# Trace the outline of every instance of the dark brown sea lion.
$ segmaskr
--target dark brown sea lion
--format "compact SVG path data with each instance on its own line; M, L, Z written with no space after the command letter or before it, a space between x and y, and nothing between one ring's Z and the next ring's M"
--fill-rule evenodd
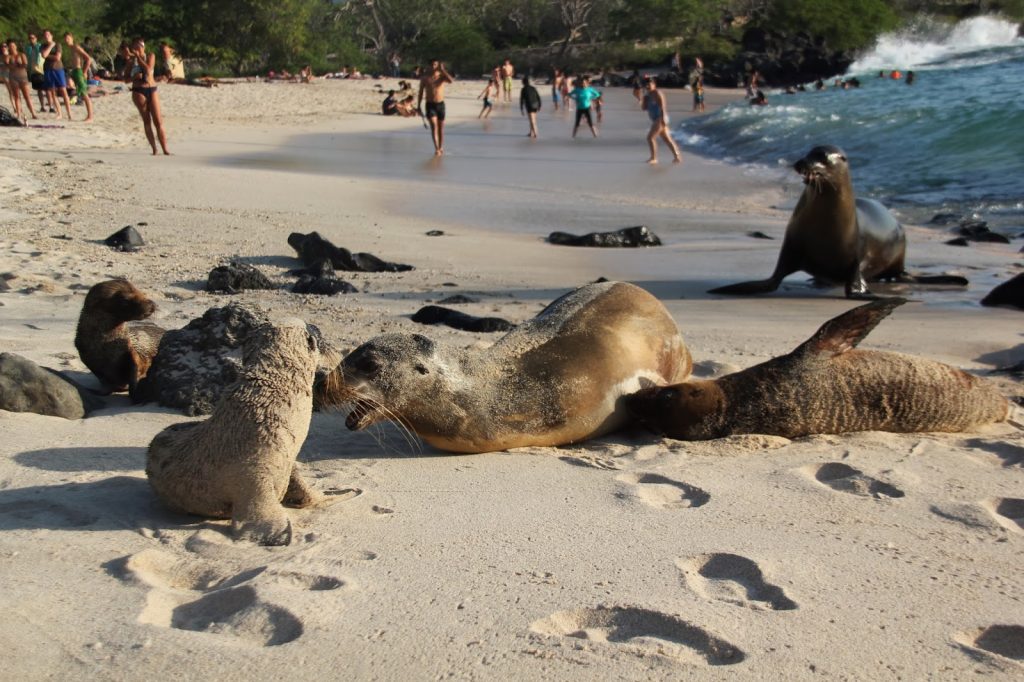
M175 424L158 433L148 448L146 473L154 492L171 508L196 515L232 519L234 531L239 537L270 545L289 544L292 532L290 521L280 504L303 508L322 501L323 495L307 487L295 468L295 459L308 432L312 410L312 385L318 359L318 344L305 325L283 326L267 325L260 327L244 346L243 369L240 378L221 398L210 417L204 421Z
M844 284L847 298L873 299L866 281L889 280L907 283L967 286L967 279L954 276L914 276L905 271L906 238L903 228L883 205L874 200L854 197L847 158L841 149L833 146L818 146L794 164L794 169L804 177L805 188L789 221L775 270L768 279L738 283L710 290L714 294L757 294L775 291L787 275L803 270L820 280Z
M549 446L575 442L606 434L628 422L621 397L644 386L676 383L688 376L693 364L675 322L659 300L644 290L627 283L610 282L585 286L555 300L533 319L517 326L485 351L444 347L419 334L387 334L374 338L346 356L339 368L343 378L335 388L334 403L355 403L346 423L356 431L382 420L396 420L439 449L467 454L528 446Z
M75 345L83 362L97 377L108 392L127 390L134 399L139 381L148 371L165 330L155 324L136 321L151 317L157 306L131 283L123 279L114 279L94 285L87 294L76 330Z
M639 422L669 437L686 440L704 440L740 434L765 434L792 438L814 434L832 434L870 430L897 432L959 432L987 423L1006 419L1010 403L990 384L956 368L926 359L886 352L854 350L855 346L904 299L883 299L855 308L825 323L816 334L789 354L713 381L691 381L672 386L648 388L626 398L627 407Z

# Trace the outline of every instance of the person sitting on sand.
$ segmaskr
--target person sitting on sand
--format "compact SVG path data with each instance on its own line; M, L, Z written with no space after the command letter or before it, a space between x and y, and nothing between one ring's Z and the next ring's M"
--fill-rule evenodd
M170 82L182 81L185 80L185 72L183 60L177 55L169 43L165 41L160 43L156 69L155 74L157 81Z
M312 83L315 77L313 74L311 65L307 65L302 68L299 73L299 82L307 84Z
M399 101L397 105L397 113L404 117L411 117L417 115L418 112L414 104L415 98L411 94Z
M382 115L386 116L390 116L398 114L398 102L395 96L395 90L389 90L387 96L382 103Z

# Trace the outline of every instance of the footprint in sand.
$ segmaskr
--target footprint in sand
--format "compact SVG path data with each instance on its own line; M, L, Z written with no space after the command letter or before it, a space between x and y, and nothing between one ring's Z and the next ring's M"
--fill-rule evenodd
M599 606L595 608L561 611L532 624L531 630L541 635L570 637L624 648L634 654L662 656L682 662L715 665L732 665L744 660L745 654L735 646L676 616L637 607Z
M894 486L873 478L846 464L835 462L831 462L820 465L814 465L804 468L806 472L819 482L837 491L849 493L860 496L869 496L877 499L886 498L901 498L905 495L903 491Z
M710 494L698 487L668 478L659 474L647 473L645 474L629 474L618 477L618 480L635 486L635 494L641 501L650 506L658 508L671 509L693 508L702 506L710 500ZM618 497L627 497L627 494L619 493Z
M982 504L1000 525L1008 530L1016 532L1024 532L1024 499L1014 498L993 498L985 500Z
M786 596L780 587L767 582L759 565L752 560L739 555L724 553L714 553L676 560L676 566L680 569L689 588L701 596L758 610L792 610L797 608L797 604Z
M335 590L345 586L344 580L328 575L310 575L289 571L276 571L265 565L238 572L221 571L207 563L178 557L160 550L150 549L114 562L110 569L123 580L141 583L151 588L146 600L146 605L139 617L140 622L165 627L230 636L241 641L262 646L274 646L295 640L303 634L302 620L285 608L265 601L261 596L261 587L271 586L313 591Z
M614 460L586 455L578 456L563 456L559 458L562 461L577 466L605 470L619 470L621 468Z
M954 639L971 654L983 652L1015 661L1019 663L1024 663L1024 626L998 624L958 635Z

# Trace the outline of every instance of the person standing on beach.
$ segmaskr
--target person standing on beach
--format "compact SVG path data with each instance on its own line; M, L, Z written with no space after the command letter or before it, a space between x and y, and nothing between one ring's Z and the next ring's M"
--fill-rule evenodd
M145 52L145 44L142 38L135 38L129 49L129 76L131 84L132 99L139 112L142 119L147 140L151 146L153 155L158 155L156 142L158 139L164 155L169 154L155 78L155 54Z
M61 118L58 95L62 98L67 115L68 121L72 120L70 108L70 101L67 93L65 72L62 60L62 53L60 45L54 41L52 32L48 30L43 31L44 43L41 54L44 59L44 77L47 90L47 94L51 107L57 112L57 118Z
M513 83L513 79L515 71L514 67L509 59L505 59L503 64L501 67L502 82L504 91L504 100L506 103L510 103Z
M642 107L647 113L651 123L651 127L647 139L650 150L650 157L646 163L654 165L658 163L657 154L657 137L663 139L674 155L674 163L681 163L680 150L669 132L669 117L666 101L662 92L658 90L656 80L652 77L648 77L645 82L646 92L643 100Z
M703 113L705 110L703 77L697 79L693 86L693 111Z
M443 156L445 110L444 95L444 85L453 82L453 78L445 69L443 63L435 59L430 61L430 71L421 78L417 101L417 109L421 110L424 98L426 99L425 115L429 122L435 149L435 156Z
M42 47L34 33L29 33L28 38L29 42L26 44L24 52L27 59L30 80L32 88L37 92L40 111L42 113L46 112L48 102L46 94L44 71L44 60L41 53Z
M643 98L643 90L642 79L638 70L634 70L634 71L629 78L629 83L632 89L632 93L637 102L638 106L642 106Z
M576 102L576 114L572 137L575 138L582 119L585 117L594 138L598 137L598 133L594 125L591 113L591 106L593 102L601 96L600 92L590 86L590 80L587 76L577 77L577 84L569 95Z
M532 85L528 76L524 76L522 80L522 86L520 101L521 116L523 114L528 116L530 128L528 136L536 139L538 136L536 123L537 115L542 106L541 98L536 88Z
M562 70L557 67L553 69L553 76L551 80L553 105L556 112L559 108L562 81L564 77Z
M26 106L33 119L37 117L32 105L29 82L28 69L28 61L25 54L19 52L17 43L12 39L7 41L8 53L8 81L12 89L12 95L14 99L16 113L24 119L24 114L18 104L18 97L22 96Z
M65 43L69 46L71 54L71 76L74 82L78 99L84 102L87 110L87 116L84 121L90 123L93 119L93 105L88 93L88 85L87 78L92 62L91 56L80 46L75 43L73 35L68 31L64 36Z

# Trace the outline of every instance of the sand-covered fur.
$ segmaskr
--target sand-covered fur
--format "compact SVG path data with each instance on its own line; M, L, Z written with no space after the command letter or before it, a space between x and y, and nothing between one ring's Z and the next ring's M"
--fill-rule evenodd
M280 503L301 507L312 505L319 497L306 486L295 469L295 459L308 431L312 410L312 384L318 358L317 343L304 326L264 326L247 342L244 351L244 368L240 380L222 397L208 420L171 426L157 435L149 445L146 472L154 492L172 508L196 515L231 519L236 536L271 545L290 543L292 526Z
M75 339L75 345L84 364L96 375L108 391L127 391L135 398L138 381L146 376L165 330L155 324L139 321L151 317L157 306L140 290L125 279L114 279L94 285L88 292L79 318Z
M853 349L889 312L906 301L902 299L887 299L858 307L825 323L814 336L791 353L713 381L694 381L663 388L648 388L626 400L638 420L671 437L690 440L704 440L740 434L765 434L792 438L814 434L832 434L873 430L895 432L959 432L1007 418L1010 403L990 383L943 363L903 354Z
M356 402L347 424L357 430L383 418L397 420L437 448L455 452L482 452L534 445L555 445L576 442L611 432L627 421L620 397L647 385L666 385L689 376L692 361L676 325L660 301L641 288L627 283L610 282L586 285L554 301L535 318L518 326L483 353L444 347L419 334L393 334L380 336L355 349L341 364L345 387L338 399Z

